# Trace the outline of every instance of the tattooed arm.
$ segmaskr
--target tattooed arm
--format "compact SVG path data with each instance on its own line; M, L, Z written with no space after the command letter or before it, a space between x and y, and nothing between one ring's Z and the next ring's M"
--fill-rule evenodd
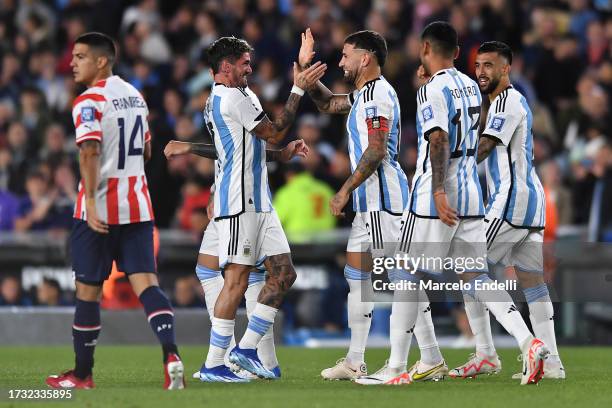
M441 221L450 226L455 225L458 220L456 210L450 207L445 190L445 184L450 156L450 151L448 137L448 133L438 128L429 133L429 146L430 160L432 172L432 193L436 210Z
M478 150L477 155L477 162L480 163L486 159L497 145L499 144L499 140L495 138L488 135L484 135L479 138Z
M256 125L252 132L259 138L273 144L281 143L289 127L294 121L296 112L298 107L301 96L295 93L291 93L280 115L273 121L272 121L266 116Z
M316 105L320 112L335 114L345 114L349 112L352 106L347 94L334 94L324 85L319 81L314 88L308 90L309 95Z
M384 127L368 131L368 146L362 155L355 170L349 177L335 196L330 200L330 209L333 215L337 216L342 214L342 210L348 201L350 194L369 177L373 174L380 165L386 154L387 141L389 133L388 128ZM385 118L380 118L380 120L385 120Z
M312 88L306 90L316 105L320 112L338 114L348 113L351 108L351 104L348 98L348 95L334 94L318 80ZM315 54L314 49L314 38L309 27L301 35L301 45L298 56L299 69L307 69L310 65L311 61Z
M170 160L175 157L191 153L196 155L214 160L218 158L214 144L182 142L172 140L165 146L164 153L167 159ZM287 162L294 157L306 157L309 151L308 147L303 140L291 141L284 149L266 149L266 157L267 161L278 161Z

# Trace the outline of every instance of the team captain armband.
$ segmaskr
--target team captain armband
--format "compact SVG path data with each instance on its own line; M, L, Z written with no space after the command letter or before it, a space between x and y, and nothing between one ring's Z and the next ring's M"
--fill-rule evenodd
M382 116L374 116L376 117L368 118L366 119L368 134L372 132L381 130L387 132L389 131L389 123L388 119Z

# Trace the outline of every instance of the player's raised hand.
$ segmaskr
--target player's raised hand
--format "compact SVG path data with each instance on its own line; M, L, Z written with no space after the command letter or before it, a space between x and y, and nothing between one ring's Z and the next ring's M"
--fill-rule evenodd
M168 161L172 159L172 158L190 153L191 149L191 144L187 142L183 142L172 140L165 146L164 153Z
M296 157L305 158L309 152L310 149L302 139L301 139L290 142L282 151L281 154L281 162L289 162L292 158Z
M305 32L301 34L301 46L299 52L298 59L299 69L305 69L310 64L315 54L314 49L314 39L311 32L310 28L307 28Z
M451 207L450 207L446 193L443 191L436 191L433 195L434 203L440 220L447 225L453 227L458 221L457 211Z
M349 199L349 194L345 192L346 191L342 190L338 191L330 201L330 208L332 215L337 216L343 216L346 214L342 211L347 203Z
M86 200L86 204L87 222L89 227L96 232L103 234L108 234L109 230L108 224L101 221L98 216L95 200L96 199L88 198Z
M318 61L307 69L300 71L298 67L298 64L294 62L293 70L294 76L294 85L304 90L308 90L313 88L316 84L324 75L328 65L322 63Z

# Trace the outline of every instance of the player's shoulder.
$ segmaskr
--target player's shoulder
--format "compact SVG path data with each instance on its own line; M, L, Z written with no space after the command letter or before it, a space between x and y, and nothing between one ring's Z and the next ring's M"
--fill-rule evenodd
M365 83L358 94L364 103L382 103L387 102L391 103L393 99L397 97L394 89L390 83L385 78L381 76ZM355 98L357 94L353 93L353 98ZM350 95L348 99L351 99Z
M221 98L225 100L223 102L235 103L240 101L246 98L250 98L252 92L247 88L233 87L229 87L223 84L215 83L212 93Z
M104 105L107 101L107 80L103 80L97 82L93 87L88 88L75 98L73 102L73 109L84 102L95 105Z
M509 86L500 93L491 103L491 111L496 114L502 113L519 112L524 111L524 107L523 102L525 98L520 92L513 87Z

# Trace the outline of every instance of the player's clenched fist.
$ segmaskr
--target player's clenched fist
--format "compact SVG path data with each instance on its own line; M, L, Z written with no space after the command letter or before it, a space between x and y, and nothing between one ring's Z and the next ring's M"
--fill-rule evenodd
M191 143L183 142L172 140L166 146L164 150L165 157L169 160L174 157L190 153L191 149Z

